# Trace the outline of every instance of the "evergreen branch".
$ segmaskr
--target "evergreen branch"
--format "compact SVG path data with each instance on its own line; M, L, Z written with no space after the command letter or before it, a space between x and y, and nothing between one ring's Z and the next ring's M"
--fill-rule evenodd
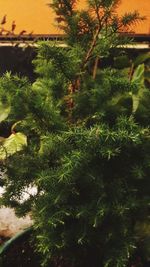
M93 52L93 51L96 46L98 37L101 30L101 25L99 25L94 36L90 47L82 64L81 69L82 71L84 69L90 58Z
M93 79L95 80L98 67L99 59L99 57L96 57L94 66L93 71Z

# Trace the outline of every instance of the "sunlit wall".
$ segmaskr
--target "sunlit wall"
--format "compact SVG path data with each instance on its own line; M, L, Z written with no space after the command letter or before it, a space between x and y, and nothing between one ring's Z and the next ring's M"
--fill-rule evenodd
M33 31L35 33L45 34L60 33L55 25L54 18L55 16L51 9L46 5L52 1L50 0L23 0L25 1L17 0L0 0L0 21L4 15L7 15L7 22L4 26L9 30L14 19L17 25L16 30L17 33L23 30L26 30L28 34ZM135 10L139 10L141 14L147 17L146 21L136 26L133 30L137 33L150 33L150 0L123 0L119 8L118 12L121 14L127 11ZM84 8L86 0L80 0L79 8Z

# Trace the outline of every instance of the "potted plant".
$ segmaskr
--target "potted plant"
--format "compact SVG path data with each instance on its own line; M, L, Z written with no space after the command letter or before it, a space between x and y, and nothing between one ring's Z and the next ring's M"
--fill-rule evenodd
M40 266L40 260L39 256L36 252L35 254L34 246L34 242L33 231L32 227L30 227L20 232L13 237L7 241L1 246L0 251L0 261L1 265L0 266L6 267L10 266L10 261L13 266L28 267L33 266L31 267L36 267Z
M133 253L136 247L136 239L135 226L137 221L147 217L147 212L149 165L150 156L149 121L147 117L144 124L137 118L145 98L150 98L150 92L144 85L142 80L143 68L137 71L133 79L123 72L109 68L101 69L101 59L110 55L112 50L130 41L118 33L127 30L135 23L142 19L137 12L130 12L122 16L117 15L116 8L119 3L119 0L93 0L87 1L87 8L83 11L76 10L76 0L54 0L51 5L55 11L59 25L66 35L63 44L59 43L53 44L44 42L39 45L37 58L34 62L38 77L32 85L26 78L21 78L7 74L0 79L0 93L2 103L9 107L9 111L5 119L11 123L11 139L3 140L1 151L3 164L7 168L7 172L3 180L6 190L3 196L2 204L14 207L18 215L24 215L31 210L34 221L34 228L36 239L36 249L41 253L43 266L66 267L124 267L128 265L129 258ZM28 192L32 186L36 189L34 194L30 191L28 198L23 200L24 192ZM145 106L145 118L148 114L149 106Z

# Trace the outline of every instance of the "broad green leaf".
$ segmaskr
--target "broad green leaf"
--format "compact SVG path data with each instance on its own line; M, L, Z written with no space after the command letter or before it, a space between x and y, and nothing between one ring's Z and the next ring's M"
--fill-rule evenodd
M132 94L133 106L132 113L135 113L138 108L139 104L139 96L134 94Z
M132 82L136 83L138 85L144 85L144 68L145 70L144 64L142 64L138 66L135 70L132 78Z
M136 58L133 63L134 63L135 68L136 67L141 64L143 64L146 60L150 59L150 52L142 54L141 54L137 57Z
M132 96L133 104L132 113L135 113L138 108L141 96L142 96L144 87L144 64L142 64L138 66L135 71L133 75L133 77L131 82L135 84L136 84L136 90L132 91Z
M1 102L0 104L0 122L1 122L7 118L9 114L10 110L10 106L6 105L3 105Z
M129 93L125 93L123 94L120 93L116 94L116 95L112 97L111 101L110 101L107 103L111 106L115 106L114 107L117 105L122 105L122 104L126 99L130 97Z
M4 138L6 139L2 141L4 142L0 145L0 160L3 160L17 152L22 150L25 145L26 147L27 143L27 138L23 133L17 132L19 133L11 134L8 138Z

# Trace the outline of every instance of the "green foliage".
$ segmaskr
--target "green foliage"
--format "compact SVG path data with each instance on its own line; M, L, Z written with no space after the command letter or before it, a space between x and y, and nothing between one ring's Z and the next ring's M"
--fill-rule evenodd
M148 60L150 60L150 52L146 53L144 53L139 55L139 56L135 58L134 62L134 66L137 67L139 65L144 63Z
M132 78L132 82L136 84L137 85L133 92L132 92L133 108L133 113L135 113L139 106L140 101L141 97L141 94L143 94L144 84L144 64L140 65L139 65L135 71Z
M120 70L107 68L102 70L97 68L96 63L99 58L109 55L110 49L126 41L123 37L119 36L116 31L125 29L140 18L137 13L127 14L121 18L115 15L115 7L120 2L115 0L103 1L88 1L89 9L78 12L75 8L76 1L61 0L54 0L52 4L61 25L67 35L65 40L67 45L61 46L57 43L52 45L44 42L39 45L37 58L34 62L36 72L39 76L34 83L30 84L27 79L21 79L7 74L0 79L0 93L1 103L5 102L10 109L6 119L14 125L12 129L18 137L22 132L22 137L27 137L27 146L24 146L2 163L8 169L4 179L6 191L3 196L2 204L9 205L15 208L18 215L24 215L31 210L37 235L37 248L43 255L43 264L48 265L55 262L58 266L63 257L64 266L87 267L126 267L129 259L135 249L136 237L135 228L136 222L147 218L148 188L147 184L150 172L150 144L149 121L141 119L141 106L145 109L145 94L149 95L149 90L143 87L143 65L139 66L131 79ZM29 193L28 199L23 199L23 194L33 186L38 190L34 195ZM147 117L147 108L143 115Z
M132 112L135 113L136 119L141 122L141 123L146 125L149 121L150 108L149 104L150 98L150 73L149 64L150 54L149 52L147 53L143 53L139 54L136 58L131 59L124 53L114 58L114 66L121 71L123 75L128 76L132 84L132 88L131 92L132 98Z
M0 146L0 160L4 160L8 157L14 154L18 151L22 150L22 147L27 145L26 136L24 134L17 132L19 133L13 134L12 134L7 138L5 138L1 141Z
M1 122L7 118L10 111L10 107L6 104L6 105L2 103L0 105L0 122Z

